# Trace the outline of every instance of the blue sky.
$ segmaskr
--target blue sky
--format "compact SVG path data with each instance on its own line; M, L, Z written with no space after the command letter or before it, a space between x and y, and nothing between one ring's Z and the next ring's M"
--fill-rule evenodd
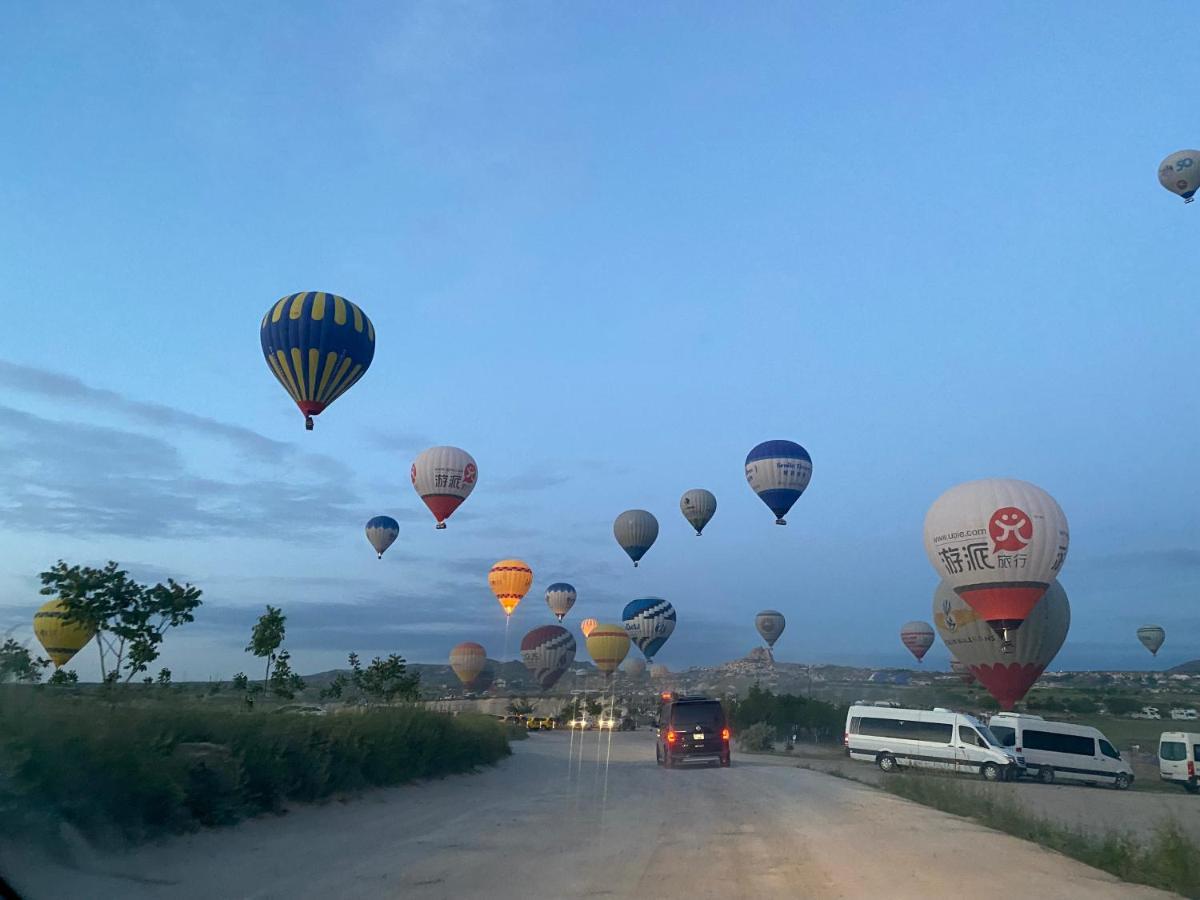
M1199 213L1156 185L1157 161L1200 140L1187 104L1198 70L1189 34L1126 4L1016 4L964 11L960 4L675 4L271 3L217 4L87 3L9 7L0 106L9 138L0 144L0 271L8 296L0 360L0 627L26 639L40 570L55 561L120 560L144 578L184 577L206 590L199 621L170 637L161 660L180 677L227 676L254 663L241 649L263 603L285 607L293 656L303 672L333 667L351 650L442 662L452 644L471 638L502 654L503 618L484 581L492 560L517 554L533 564L536 584L514 617L510 657L524 631L550 620L541 595L553 580L574 582L581 598L571 618L617 619L626 600L652 593L674 601L681 624L659 658L672 667L723 661L754 646L753 613L774 606L789 617L780 658L883 665L905 663L899 624L928 616L935 578L920 546L926 507L954 482L991 475L1027 478L1053 493L1072 522L1072 550L1061 577L1073 603L1073 628L1056 667L1151 665L1132 632L1146 620L1169 630L1156 666L1199 656L1195 348L1198 320L1189 264ZM274 299L297 290L331 290L357 301L375 321L379 346L370 372L305 434L301 417L262 362L257 323ZM743 457L767 438L793 438L813 454L814 480L782 529L744 484ZM467 447L480 463L480 487L440 533L406 478L414 453L435 442ZM611 538L611 519L630 506L655 511L663 534L635 571ZM709 487L721 504L703 539L692 536L676 505L683 490ZM399 518L403 532L382 563L369 551L361 524L378 512ZM90 649L78 671L94 675Z

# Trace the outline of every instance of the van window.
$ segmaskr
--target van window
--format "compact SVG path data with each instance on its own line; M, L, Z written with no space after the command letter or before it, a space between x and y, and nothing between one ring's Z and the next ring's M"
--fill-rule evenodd
M1101 739L1099 742L1101 753L1105 756L1114 759L1121 759L1120 753L1107 740Z
M987 747L988 745L984 738L980 735L972 727L960 725L958 731L960 742L968 746L975 747Z
M953 726L948 723L937 723L926 722L922 723L912 723L919 724L920 728L918 739L930 742L948 744L952 743L953 737Z
M1170 741L1163 741L1160 746L1160 756L1163 760L1170 761L1185 761L1187 758L1187 747L1185 743Z
M905 727L908 723L902 720L870 717L863 717L860 721L859 734L878 737L899 738L908 737Z
M1015 729L1009 726L995 725L991 725L990 730L1002 746L1011 747L1015 745Z
M937 723L870 717L865 717L860 720L858 733L871 736L950 744L953 736L953 727L948 723Z
M1095 738L1076 735L1026 729L1023 733L1023 745L1026 750L1032 749L1086 756L1095 756Z
M698 725L718 731L724 724L723 710L719 702L710 703L688 703L676 704L672 705L670 720L674 727L686 730Z

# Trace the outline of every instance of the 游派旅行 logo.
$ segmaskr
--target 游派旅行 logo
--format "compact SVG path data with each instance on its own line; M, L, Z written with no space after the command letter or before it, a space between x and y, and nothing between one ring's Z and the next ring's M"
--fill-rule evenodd
M1033 538L1033 526L1031 518L1023 511L1016 507L1005 507L995 511L989 521L989 533L994 545L993 553L1003 550L1011 552L1023 550Z

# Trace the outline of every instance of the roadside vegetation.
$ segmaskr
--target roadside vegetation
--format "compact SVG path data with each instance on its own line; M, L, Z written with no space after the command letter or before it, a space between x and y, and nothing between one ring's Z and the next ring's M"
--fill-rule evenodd
M771 750L774 740L785 740L794 733L802 740L814 743L831 743L841 740L846 714L846 707L791 694L777 694L756 684L750 687L745 698L727 701L727 712L741 746L747 749Z
M973 819L989 827L1035 843L1112 874L1123 880L1172 891L1190 898L1200 898L1200 849L1171 818L1165 819L1150 838L1141 839L1129 834L1112 831L1102 836L1093 835L1052 822L1028 812L1009 796L976 791L952 779L916 773L894 775L883 780L880 788L901 797L953 814Z

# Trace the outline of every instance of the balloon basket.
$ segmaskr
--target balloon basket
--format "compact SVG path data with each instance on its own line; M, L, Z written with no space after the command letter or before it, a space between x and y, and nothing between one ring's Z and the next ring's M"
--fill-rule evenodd
M314 428L314 422L312 417L306 415L305 420L305 429L308 431L312 431Z
M444 530L448 526L443 522L438 522L435 527L435 530Z
M786 526L787 522L783 517L776 518L775 525Z

